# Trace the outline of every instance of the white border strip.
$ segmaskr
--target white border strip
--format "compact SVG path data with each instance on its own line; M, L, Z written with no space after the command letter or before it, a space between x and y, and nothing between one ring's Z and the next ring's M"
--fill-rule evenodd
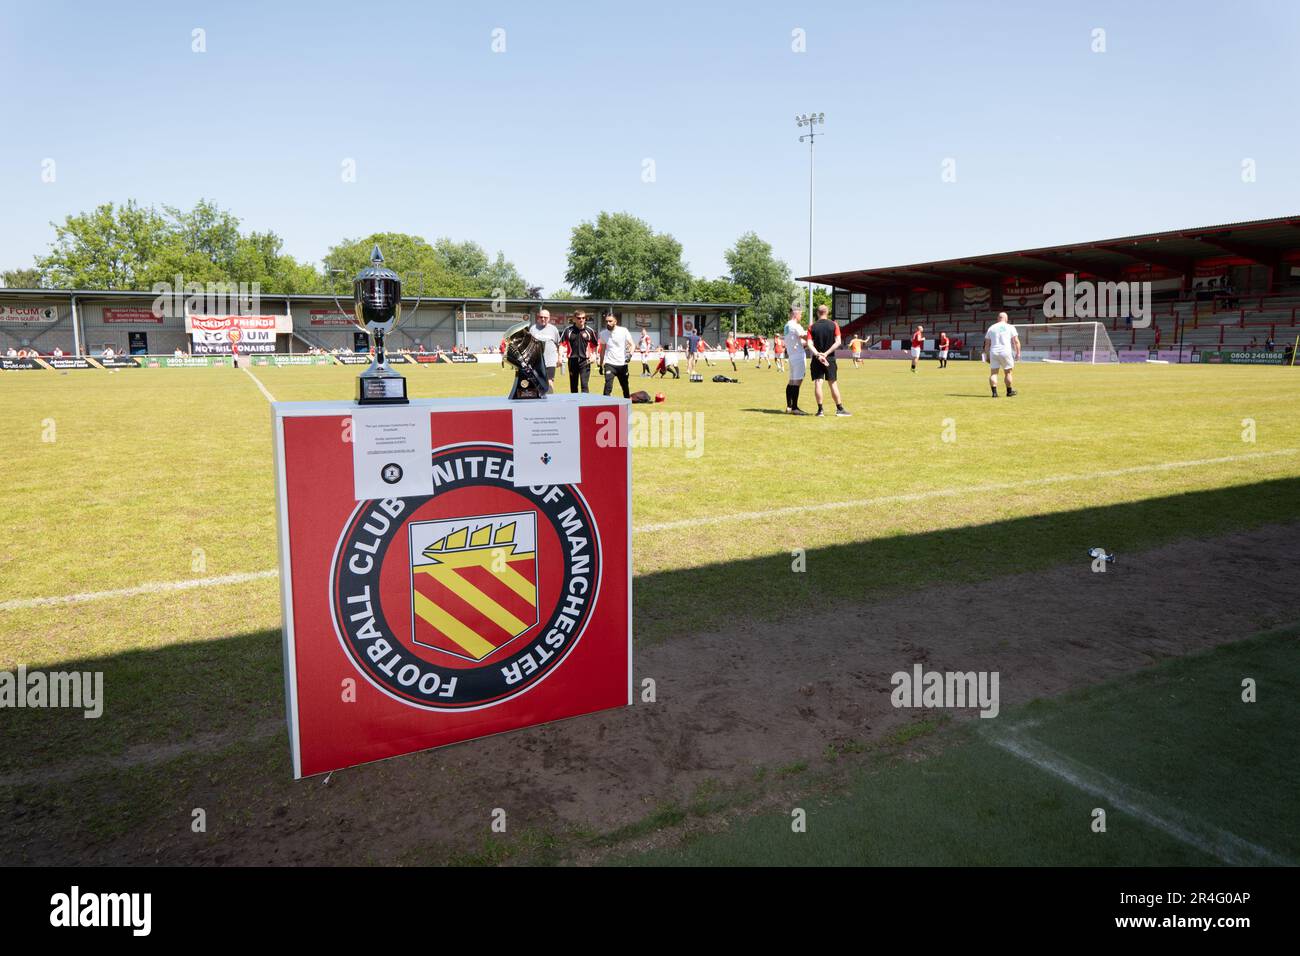
M289 536L286 470L284 448L284 419L272 404L272 421L276 484L276 499L282 616L282 627L285 691L286 721L291 750L292 767L295 780L302 778L297 695L296 652L294 628L291 559Z

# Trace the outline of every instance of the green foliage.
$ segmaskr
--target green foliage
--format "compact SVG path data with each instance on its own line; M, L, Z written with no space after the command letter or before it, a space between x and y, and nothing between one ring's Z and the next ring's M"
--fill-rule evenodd
M488 293L477 282L450 269L446 254L440 255L437 249L423 238L403 233L374 233L365 237L344 241L330 248L323 260L334 291L340 293L351 288L352 278L370 262L372 248L378 243L387 266L397 272L403 281L403 293L410 295L420 294L423 281L423 294L431 296L480 296Z
M284 253L282 239L272 231L242 233L240 219L207 200L201 200L191 209L142 207L132 200L119 207L109 202L87 213L68 216L62 225L55 225L56 239L47 255L38 257L36 270L13 270L14 278L35 287L43 282L54 288L90 288L148 290L157 282L173 283L179 274L185 282L257 282L264 293L342 292L356 273L368 263L372 247L378 241L388 264L406 280L406 291L417 295L423 273L425 295L488 296L501 292L510 297L524 297L531 291L516 267L499 252L494 259L477 243L439 239L434 246L421 237L395 233L380 233L336 244L325 256L326 269L342 269L342 275L323 272ZM6 273L6 284L17 285Z
M731 281L748 290L753 306L742 315L742 324L746 329L765 334L776 333L786 322L791 304L799 294L798 286L792 281L790 267L774 256L771 245L751 231L741 236L725 254Z
M749 290L724 278L710 280L696 277L691 283L685 295L685 301L700 303L720 303L749 302L751 298Z
M25 289L40 288L42 281L41 270L33 268L19 268L15 269L2 271L4 286L11 289Z
M300 263L282 252L282 240L272 232L241 234L239 218L202 199L189 211L165 205L161 211L129 200L124 205L104 204L90 212L67 216L63 224L55 224L56 238L47 255L37 257L37 269L50 287L148 290L157 282L173 282L178 274L187 282L258 282L263 292L308 292L322 289L322 278L312 266Z
M483 248L473 241L455 242L445 237L437 240L434 245L435 253L449 272L468 280L486 296L504 295L511 298L527 297L530 288L513 263L505 259L504 254L499 251L494 261Z
M682 245L668 233L656 234L646 222L627 213L610 213L601 211L595 223L582 222L572 230L565 281L592 298L649 301L668 301L684 299L691 279L687 266L682 260Z
M421 237L403 233L375 233L366 237L344 241L332 247L324 257L325 267L336 292L349 288L352 277L369 263L373 246L379 244L386 265L402 276L404 294L419 295L423 279L423 295L482 297L503 294L509 297L526 297L529 288L515 266L499 253L494 261L482 247L472 241L456 242L444 237L431 244Z

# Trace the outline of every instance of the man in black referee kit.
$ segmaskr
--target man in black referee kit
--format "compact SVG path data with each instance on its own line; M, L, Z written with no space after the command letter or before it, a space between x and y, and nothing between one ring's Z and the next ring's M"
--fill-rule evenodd
M851 414L843 408L838 387L835 352L840 347L841 335L839 326L828 318L828 306L818 305L816 311L816 319L809 328L808 337L811 359L810 363L817 408L816 416L823 417L823 380L829 381L831 394L835 402L837 416L846 417Z

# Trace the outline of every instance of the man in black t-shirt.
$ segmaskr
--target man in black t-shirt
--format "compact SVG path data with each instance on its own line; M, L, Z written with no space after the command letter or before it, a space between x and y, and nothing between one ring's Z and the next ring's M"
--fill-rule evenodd
M586 322L587 317L584 311L579 310L573 315L560 340L567 346L569 355L568 363L571 392L587 392L590 373L590 349L597 346L597 337L595 331L587 327Z
M808 337L811 373L817 405L817 417L824 417L822 380L829 381L831 394L836 406L836 415L842 417L851 415L843 407L837 381L835 351L840 347L841 335L839 326L828 318L828 306L819 304L816 311L816 319L809 328Z

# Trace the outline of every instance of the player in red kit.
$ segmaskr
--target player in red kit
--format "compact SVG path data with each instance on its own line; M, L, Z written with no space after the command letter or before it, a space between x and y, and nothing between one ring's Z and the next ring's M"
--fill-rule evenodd
M923 331L923 326L917 325L911 337L911 348L910 352L911 362L911 371L915 373L920 355L924 340Z

